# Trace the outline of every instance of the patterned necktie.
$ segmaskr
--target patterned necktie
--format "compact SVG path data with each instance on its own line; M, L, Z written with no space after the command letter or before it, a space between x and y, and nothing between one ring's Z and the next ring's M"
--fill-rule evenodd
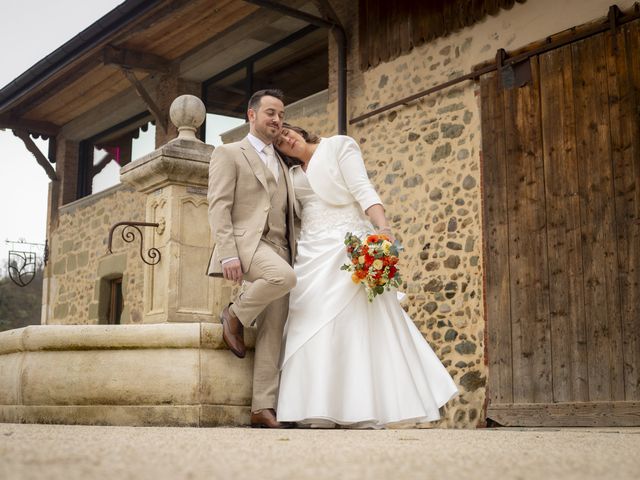
M278 181L279 174L278 163L273 146L274 145L266 145L263 150L266 158L266 165L272 173L276 181Z

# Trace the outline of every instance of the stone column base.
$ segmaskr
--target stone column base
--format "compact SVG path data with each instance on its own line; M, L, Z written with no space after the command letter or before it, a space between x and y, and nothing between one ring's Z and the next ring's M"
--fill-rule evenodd
M244 330L248 351L245 359L238 359L227 349L221 337L222 325L207 323L186 324L116 325L54 325L32 326L0 333L0 422L23 423L53 423L95 425L160 426L240 426L249 424L255 329Z

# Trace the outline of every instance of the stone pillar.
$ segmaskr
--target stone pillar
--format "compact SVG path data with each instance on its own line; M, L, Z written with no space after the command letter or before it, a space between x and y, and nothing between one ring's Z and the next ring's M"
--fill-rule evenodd
M163 146L122 168L120 180L147 195L146 210L146 221L161 224L157 229L145 228L144 249L157 248L161 254L161 261L153 266L146 266L144 278L144 308L143 323L178 322L217 322L218 314L226 303L231 293L231 286L222 280L208 277L206 271L212 247L208 218L207 190L208 182L208 167L213 148L197 139L195 133L205 119L205 107L199 98L191 95L183 95L174 100L170 110L171 121L179 131L178 137Z

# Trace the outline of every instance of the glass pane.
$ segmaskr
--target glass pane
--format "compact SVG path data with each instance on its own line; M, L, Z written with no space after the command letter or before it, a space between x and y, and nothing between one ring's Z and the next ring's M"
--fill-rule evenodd
M139 129L138 138L133 138L132 143L132 161L134 161L146 154L155 150L155 145L156 127L149 122L145 131L143 127Z
M224 133L245 123L244 119L208 113L206 117L206 143L216 146L222 145L220 134Z
M92 193L97 193L115 185L119 183L119 175L120 165L116 160L119 156L117 150L113 149L110 153L105 150L93 148L93 165L94 169L102 169L93 177L92 186Z

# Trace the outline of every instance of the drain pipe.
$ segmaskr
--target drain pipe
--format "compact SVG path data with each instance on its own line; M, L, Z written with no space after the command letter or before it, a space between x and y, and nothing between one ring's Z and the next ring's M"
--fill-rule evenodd
M334 32L338 51L338 93L337 97L338 105L338 133L345 136L347 132L346 102L347 82L347 39L345 30L339 23L321 18L292 8L271 0L244 0L247 2L272 10L279 12L285 15L299 19L316 26L326 28Z

